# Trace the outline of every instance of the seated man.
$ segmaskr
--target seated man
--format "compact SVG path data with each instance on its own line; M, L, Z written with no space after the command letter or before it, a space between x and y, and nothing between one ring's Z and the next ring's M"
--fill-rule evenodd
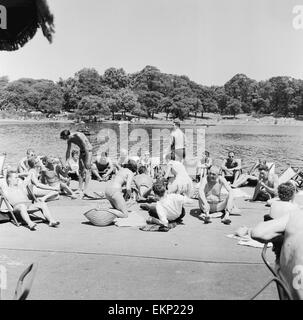
M19 163L17 169L17 171L20 177L25 177L27 176L30 169L28 164L28 160L33 159L34 161L37 157L35 151L32 149L28 149L26 153L26 157L22 158Z
M263 161L259 159L250 170L246 173L240 175L238 179L234 181L234 182L231 186L232 188L236 188L247 185L256 186L258 181L258 170L261 165L263 166L266 165L266 161L263 160Z
M146 169L146 174L149 174L147 175L152 176L152 167L151 160L149 152L145 152L144 156L141 157L139 163L140 165L145 167Z
M106 181L110 179L114 171L114 167L112 162L107 153L106 152L102 152L100 157L97 158L92 167L92 175L96 177L98 181Z
M205 223L209 223L211 222L209 214L217 212L223 212L225 216L222 216L222 223L226 224L230 224L232 222L229 218L230 213L233 207L233 199L232 190L229 185L225 178L219 175L220 170L218 167L212 166L209 171L206 179L203 179L200 185L199 192L199 205L202 212L202 217ZM227 198L223 199L221 195L221 190L223 186L224 186L228 192Z
M121 149L120 154L120 156L118 160L114 162L115 171L122 169L124 165L128 163L129 158L128 155L128 151L125 149Z
M137 201L139 201L146 200L146 199L150 194L152 190L153 184L153 180L147 173L147 168L144 166L140 166L138 170L138 172L139 174L134 177L134 181L137 191Z
M44 179L46 184L59 190L68 196L69 196L73 199L77 199L77 197L68 185L69 179L66 178L61 173L61 169L59 165L55 165L55 161L52 157L47 157L45 160L45 166L42 167L42 179Z
M23 185L19 185L18 180L18 175L14 172L8 172L6 178L8 187L4 188L3 192L8 201L11 205L13 207L14 213L20 214L22 218L32 232L36 230L36 224L33 222L31 220L28 213L28 210L41 209L42 213L48 222L50 227L57 227L59 224L52 216L48 208L46 202L40 201L33 203L29 200L28 195L26 189L27 184L25 180L22 184Z
M73 180L79 181L79 151L75 150L74 149L71 153L71 157L66 161L66 169L67 167L69 177Z
M225 160L224 161L222 165L222 170L226 180L231 181L231 183L235 183L233 182L236 181L240 175L241 171L241 163L233 158L235 156L234 152L229 152L228 154L228 158Z
M276 270L282 280L286 283L291 294L294 299L303 299L302 273L303 269L303 212L298 208L292 208L288 213L280 215L280 217L272 220L263 222L259 224L252 230L251 235L253 239L263 243L274 242L283 237L283 242L281 248L280 254L277 258L276 263Z
M207 172L212 165L212 160L210 157L210 153L207 151L205 151L205 155L200 161L197 167L196 174L196 180L197 182L202 181L202 180L207 174Z
M161 181L158 181L154 184L153 189L155 196L159 197L160 199L155 206L149 206L149 212L150 218L146 219L148 223L158 224L159 225L168 227L169 223L176 222L180 223L185 215L184 204L188 203L192 203L193 200L185 196L178 194L168 194L165 187Z
M271 174L270 175L268 166L264 165L260 165L258 171L259 169L259 177L258 182L253 195L252 201L267 201L277 196L278 184L279 186L278 176L275 174Z
M49 186L40 182L38 178L38 171L42 171L41 170L44 166L41 161L37 159L35 160L30 159L29 161L28 159L28 164L30 169L27 178L25 179L27 184L29 184L33 185L33 194L37 197L41 197L41 201L45 202L52 199L53 200L57 200L59 197L59 193L60 189L59 187L55 187Z
M133 181L134 175L137 171L137 165L133 160L129 160L125 167L119 170L116 176L108 183L105 191L105 195L107 199L111 204L116 211L116 216L120 218L128 218L128 210L126 202L124 198L123 191L123 187L126 187L126 192L129 197L131 194L131 186Z

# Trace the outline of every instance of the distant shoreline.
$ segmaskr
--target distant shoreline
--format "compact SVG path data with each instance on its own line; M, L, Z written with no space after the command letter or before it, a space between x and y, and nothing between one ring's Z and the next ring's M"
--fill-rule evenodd
M181 121L182 124L187 125L224 126L252 125L259 126L303 126L303 121L298 120L293 118L276 118L272 116L266 116L258 118L248 115L243 114L239 115L234 119L233 118L225 119L221 116L214 114L206 114L204 118L192 118ZM88 125L91 123L77 123L72 120L68 120L38 119L24 119L4 118L0 118L0 124L16 124L25 123L29 124L58 123L66 124L83 125ZM167 120L163 119L142 119L138 121L128 123L136 125L150 125L155 124L159 125L164 124L162 125L172 124L173 120ZM117 123L122 122L117 120L100 122L97 122L101 124L104 123Z

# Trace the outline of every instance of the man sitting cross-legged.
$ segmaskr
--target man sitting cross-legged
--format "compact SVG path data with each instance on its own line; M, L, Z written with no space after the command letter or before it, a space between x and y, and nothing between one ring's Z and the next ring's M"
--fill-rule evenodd
M221 212L225 213L222 219L222 223L226 224L230 224L232 222L229 218L230 213L233 207L233 199L232 190L225 178L219 175L220 169L214 165L210 169L206 178L202 180L199 189L199 204L202 211L202 216L206 224L211 222L209 214L217 212ZM224 200L221 196L221 190L223 186L224 186L228 192L227 196Z
M135 184L136 188L137 196L137 201L144 201L151 194L153 185L153 180L147 173L147 168L144 166L140 166L138 170L139 174L135 176L133 180Z
M21 215L21 217L27 225L30 230L35 231L36 229L36 224L33 222L31 220L28 213L28 210L41 209L42 213L48 222L50 227L57 227L60 223L54 219L51 214L47 205L44 201L38 200L37 202L33 203L29 200L27 190L26 192L27 183L25 180L21 185L19 182L17 173L13 172L8 172L6 177L7 187L3 189L4 194L10 204L13 208L14 212Z
M185 214L184 204L193 202L193 200L185 196L178 194L168 194L165 186L162 181L157 181L153 186L153 191L156 196L160 199L155 206L149 206L149 213L150 217L147 220L148 223L153 223L162 226L168 227L169 223L174 222L181 222Z

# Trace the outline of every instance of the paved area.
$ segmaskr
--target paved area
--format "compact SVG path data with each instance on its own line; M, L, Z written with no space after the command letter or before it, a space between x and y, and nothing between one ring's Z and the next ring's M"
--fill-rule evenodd
M22 271L32 262L38 262L38 269L29 299L188 299L248 299L261 288L270 277L270 273L263 264L261 258L261 249L245 247L237 245L237 240L227 238L226 235L233 233L240 225L253 226L260 221L268 210L262 203L251 203L242 198L237 198L237 205L241 211L241 216L232 216L232 225L228 226L221 223L220 219L214 219L212 224L206 225L197 218L197 202L186 209L187 214L183 224L166 233L144 232L136 228L110 226L105 228L95 227L88 223L83 213L97 205L98 201L86 200L71 200L65 198L49 204L54 216L62 222L60 228L53 229L44 224L38 224L38 231L32 232L23 227L18 228L10 223L0 224L0 264L8 269L8 289L2 293L5 299L10 299L13 295L17 280ZM261 294L260 299L278 299L274 285ZM92 186L96 191L104 190L104 185L94 182ZM147 215L136 205L134 209L142 215ZM247 193L251 194L252 190L244 188ZM273 261L273 256L270 251L269 259Z

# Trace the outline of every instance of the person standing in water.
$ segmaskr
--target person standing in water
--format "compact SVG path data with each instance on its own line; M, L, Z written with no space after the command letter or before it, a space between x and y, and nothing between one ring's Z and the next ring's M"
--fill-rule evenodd
M79 162L79 188L81 193L82 191L83 196L87 196L87 190L91 177L92 154L93 148L88 139L83 133L79 132L72 133L68 130L61 131L60 137L62 140L66 140L67 142L66 161L70 158L71 153L71 149L72 143L79 147L80 151Z

